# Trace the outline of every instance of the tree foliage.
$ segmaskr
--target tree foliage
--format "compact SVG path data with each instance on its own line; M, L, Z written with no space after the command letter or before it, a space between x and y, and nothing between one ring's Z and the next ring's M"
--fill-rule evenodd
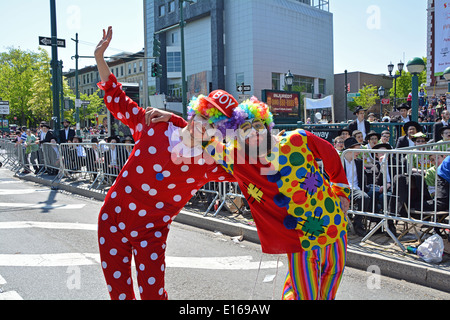
M355 106L359 105L363 107L365 111L374 105L375 105L377 99L379 99L378 93L378 89L376 86L369 84L370 85L364 84L363 88L359 89L360 96L354 98Z
M11 123L15 123L22 126L32 127L36 127L39 122L43 120L50 122L53 115L53 99L52 88L51 59L47 51L39 48L37 52L25 51L11 47L6 52L0 53L0 98L10 103L10 114L5 116ZM80 110L80 120L94 120L96 114L103 105L103 100L99 97L98 91L91 95L81 94L79 99L92 102L86 108L82 107ZM75 95L68 85L67 81L63 77L63 86L64 98L75 101ZM75 110L73 109L65 111L61 118L66 118L75 124Z

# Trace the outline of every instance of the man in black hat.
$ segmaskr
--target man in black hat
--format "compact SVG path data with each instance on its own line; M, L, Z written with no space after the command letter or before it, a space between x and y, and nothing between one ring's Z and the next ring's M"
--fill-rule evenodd
M352 136L352 130L347 127L345 127L338 131L338 136L342 137L345 140Z
M59 131L59 143L66 143L70 140L72 140L75 136L75 130L70 128L70 121L67 119L65 119L62 123L62 124L64 128Z
M411 121L411 119L409 115L408 114L409 109L410 111L410 106L406 103L404 103L396 109L400 110L399 111L400 113L401 114L392 118L391 117L391 122L401 122L405 123Z
M53 133L50 129L50 128L49 124L45 121L42 121L40 124L39 140L39 144L42 146L43 143L50 143L51 139L54 138Z
M371 203L370 198L366 192L366 184L368 180L365 174L363 163L362 159L358 159L359 152L346 152L344 155L344 167L349 185L352 190L351 194L354 206L353 209L360 211L369 212ZM356 234L362 237L366 233L362 215L354 215L353 223ZM344 151L351 149L361 149L361 144L354 137L350 137L344 141L345 148Z
M350 133L351 135L353 131L357 130L361 131L363 134L363 139L365 139L367 134L370 132L370 122L366 120L365 119L365 111L362 106L357 106L353 114L357 116L357 119L356 119L349 124L349 128L352 132Z
M406 122L403 126L403 130L406 134L405 135L400 137L397 141L396 148L401 148L413 146L415 145L413 139L412 141L412 137L417 133L422 132L422 128L420 124L414 121L408 121L410 122Z
M441 128L445 127L450 125L450 121L449 123L450 117L450 111L448 110L443 110L441 114L441 121L435 123L433 127L434 137L434 142L437 142L442 139L440 132Z

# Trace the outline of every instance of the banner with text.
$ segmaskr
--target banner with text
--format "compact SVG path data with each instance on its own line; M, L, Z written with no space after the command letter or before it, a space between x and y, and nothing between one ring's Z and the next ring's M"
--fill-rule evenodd
M434 41L434 75L438 76L442 75L445 69L450 66L450 3L446 0L435 0L435 20L434 30L435 34Z

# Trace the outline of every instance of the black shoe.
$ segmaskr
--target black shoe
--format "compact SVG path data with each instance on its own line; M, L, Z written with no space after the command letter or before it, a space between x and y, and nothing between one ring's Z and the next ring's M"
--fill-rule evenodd
M396 238L397 236L396 228L395 226L393 222L393 221L389 220L391 221L388 221L388 228L392 233ZM385 234L387 237L391 237L390 236L386 231Z
M355 232L358 236L363 237L366 235L366 231L362 225L356 224L354 227Z

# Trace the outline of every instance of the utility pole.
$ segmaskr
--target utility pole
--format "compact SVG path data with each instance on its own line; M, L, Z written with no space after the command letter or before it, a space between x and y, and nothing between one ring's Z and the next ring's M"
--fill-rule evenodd
M186 88L185 75L186 77L185 70L185 53L184 32L184 13L183 6L184 0L179 0L180 14L180 19L181 41L181 45L182 73L182 96L183 118L187 120L187 103Z
M345 71L345 104L345 119L346 123L348 119L348 86L348 73L346 69Z
M75 79L76 85L75 83L76 91L76 96L75 111L76 131L76 135L80 137L80 126L79 103L76 102L80 100L79 87L79 72L78 61L80 57L79 58L78 49L79 40L78 37L78 33L76 33L76 38L74 39L70 39L74 41L76 45L75 62L76 67L75 68Z
M60 114L59 105L60 101L59 96L59 85L58 76L59 72L58 67L58 58L57 35L57 31L56 8L56 0L50 0L51 22L51 35L52 57L51 65L52 69L52 74L53 96L53 115L52 120L54 121L53 126L56 136L60 128Z
M60 90L59 95L60 93L60 102L61 100L60 107L60 115L61 119L60 120L60 124L64 119L64 94L63 75L63 71L62 73L63 67L63 62L61 59L58 63L59 80Z

